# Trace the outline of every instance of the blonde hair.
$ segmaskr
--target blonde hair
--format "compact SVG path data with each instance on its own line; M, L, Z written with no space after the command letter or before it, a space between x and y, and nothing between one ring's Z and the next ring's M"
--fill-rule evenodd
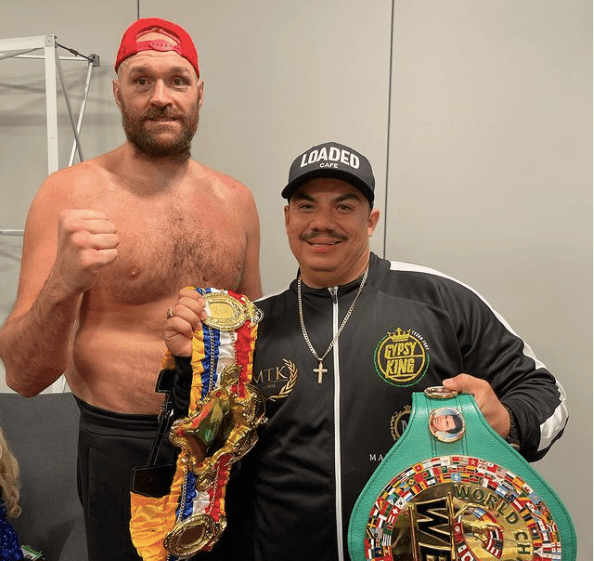
M5 504L7 516L14 518L18 517L22 510L18 503L19 499L20 486L19 477L19 468L18 463L7 442L2 428L0 426L0 486L1 496Z

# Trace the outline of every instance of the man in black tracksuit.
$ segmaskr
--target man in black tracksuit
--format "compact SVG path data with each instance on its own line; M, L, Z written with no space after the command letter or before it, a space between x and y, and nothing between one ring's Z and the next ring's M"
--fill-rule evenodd
M430 268L383 260L369 251L369 240L380 214L373 206L374 177L366 157L343 145L329 143L311 148L293 162L283 196L289 200L284 212L289 243L299 263L299 275L284 292L257 301L265 316L259 325L252 382L267 398L268 423L259 430L259 443L241 462L241 468L229 483L227 498L228 527L219 544L205 558L269 561L349 560L346 540L350 513L360 492L405 427L413 393L438 384L472 394L493 430L518 445L521 454L528 460L539 460L562 433L567 420L564 391L529 348L481 296L468 287Z

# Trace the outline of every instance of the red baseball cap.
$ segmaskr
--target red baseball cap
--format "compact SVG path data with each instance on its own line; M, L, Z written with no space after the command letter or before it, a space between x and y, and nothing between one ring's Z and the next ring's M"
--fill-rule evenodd
M165 52L174 51L191 63L199 78L200 74L197 51L189 34L181 27L171 22L158 18L142 18L129 26L124 34L118 51L114 68L116 72L123 61L139 52L150 50ZM171 38L177 44L172 44L166 40L158 39L143 41L141 36L152 31L165 35Z

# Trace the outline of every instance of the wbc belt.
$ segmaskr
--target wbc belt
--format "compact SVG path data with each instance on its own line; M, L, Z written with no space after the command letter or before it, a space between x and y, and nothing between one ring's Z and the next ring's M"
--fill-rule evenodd
M225 494L231 466L250 450L257 440L257 428L265 419L264 399L251 383L257 326L263 313L244 296L232 292L212 289L196 289L205 299L208 316L194 334L192 343L190 400L187 415L175 420L169 429L169 441L180 450L175 465L168 476L169 466L151 465L135 470L131 500L131 515L130 530L133 543L145 561L186 559L201 551L210 551L226 527ZM179 360L166 353L161 374L173 373L180 369Z
M449 391L440 386L413 394L413 406L407 428L376 470L359 497L351 515L348 537L349 550L352 561L376 560L381 561L574 561L576 557L576 535L571 518L558 496L530 465L488 425L472 396Z

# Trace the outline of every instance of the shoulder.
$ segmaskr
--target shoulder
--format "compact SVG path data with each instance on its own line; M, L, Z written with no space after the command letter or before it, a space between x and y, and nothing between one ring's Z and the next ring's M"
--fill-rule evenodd
M255 301L260 304L272 304L286 299L290 291L290 287L284 287L278 290L265 294Z
M398 278L402 280L407 280L417 282L423 282L438 285L451 286L458 286L465 289L472 290L468 285L453 277L436 269L426 266L412 263L396 261L387 261L389 267L388 278Z
M274 337L280 333L279 330L284 331L285 327L293 324L293 320L287 321L287 318L292 318L296 316L297 312L297 297L290 287L286 287L275 292L268 293L255 301L255 305L262 311L263 316L259 326L259 337L264 338L270 336Z
M280 308L284 308L289 304L296 301L295 297L290 286L288 286L264 295L255 301L255 304L266 313L267 312L269 313Z
M234 219L242 223L244 228L250 231L255 236L259 230L259 219L255 199L250 189L238 180L229 175L199 163L195 162L192 173L195 180L195 186L200 196L209 196L213 203L224 210L228 218Z
M206 180L211 187L216 196L223 198L232 202L238 198L242 200L253 200L253 196L251 191L248 187L232 176L194 161L194 173L197 180Z
M52 204L52 206L63 204L71 205L76 203L79 197L92 190L96 190L99 183L107 180L108 174L107 168L105 162L105 156L101 156L57 171L48 176L41 185L36 195L36 199L43 199L44 204Z
M422 265L397 261L387 261L389 267L383 282L382 288L388 292L404 296L412 299L427 300L436 304L452 303L461 301L488 304L484 298L474 288L452 276L430 267Z

